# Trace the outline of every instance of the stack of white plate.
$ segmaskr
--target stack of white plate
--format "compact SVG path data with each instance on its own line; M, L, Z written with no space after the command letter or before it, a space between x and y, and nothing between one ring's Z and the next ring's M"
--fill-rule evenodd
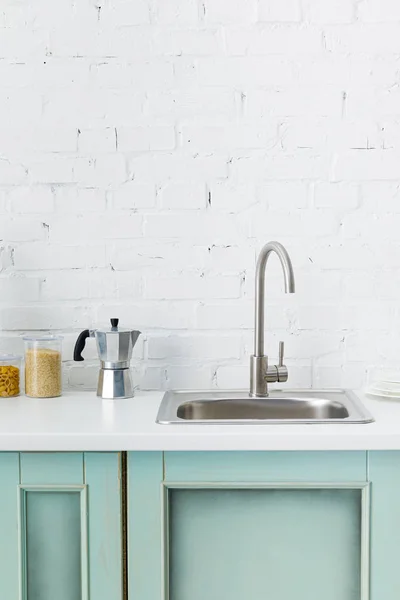
M371 396L394 399L400 399L400 371L392 369L379 369L369 373L369 384L366 391Z
M400 399L400 381L399 383L380 381L372 384L367 388L367 393L372 396L388 398L396 399Z

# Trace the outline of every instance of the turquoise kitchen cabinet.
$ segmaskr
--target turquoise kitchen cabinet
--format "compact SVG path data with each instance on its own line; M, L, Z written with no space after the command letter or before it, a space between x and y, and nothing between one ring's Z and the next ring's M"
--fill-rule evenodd
M121 498L121 455L117 453L0 453L0 598L6 600L122 600L122 543Z
M129 600L264 600L271 597L281 600L397 600L400 596L400 570L398 566L398 549L400 545L400 452L134 452L128 454L128 484Z
M103 452L81 453L0 453L0 600L127 600L150 600L263 600L270 598L285 600L397 600L400 596L400 570L398 566L398 549L400 545L400 452L129 452L126 465L124 453Z

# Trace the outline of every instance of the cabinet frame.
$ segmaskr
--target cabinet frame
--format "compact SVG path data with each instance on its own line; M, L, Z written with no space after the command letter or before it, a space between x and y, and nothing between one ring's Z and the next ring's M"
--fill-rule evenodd
M124 554L126 547L124 536L126 500L123 508L123 500L125 480L122 452L73 452L0 452L0 478L1 482L0 505L0 597L15 600L27 600L27 552L26 537L29 533L26 511L28 493L40 492L47 495L46 500L51 502L51 494L59 493L70 498L72 493L78 493L80 497L73 499L76 520L80 514L80 531L75 543L82 556L76 558L76 568L80 567L81 581L76 584L80 600L126 600L127 592L124 579ZM57 584L57 571L50 571L53 587ZM52 531L45 529L43 535L51 537ZM45 516L39 526L46 529Z

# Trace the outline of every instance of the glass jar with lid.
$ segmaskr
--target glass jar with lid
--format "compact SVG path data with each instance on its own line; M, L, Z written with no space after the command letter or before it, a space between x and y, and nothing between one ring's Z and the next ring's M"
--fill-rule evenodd
M58 335L48 335L39 337L31 336L26 336L23 338L25 343L25 392L27 396L41 398L62 396L62 341L63 337Z
M9 397L14 397L20 395L20 381L21 359L22 357L10 354L0 354L0 397L4 398Z

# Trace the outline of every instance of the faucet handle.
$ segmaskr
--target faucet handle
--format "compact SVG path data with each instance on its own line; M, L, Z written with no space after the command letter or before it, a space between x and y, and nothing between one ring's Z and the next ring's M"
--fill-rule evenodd
M279 367L283 367L284 365L283 360L284 362L284 343L285 342L281 341L279 343Z
M284 364L284 342L280 340L279 345L279 363L277 367L277 376L278 382L286 382L288 379L288 370L286 366Z
M268 383L282 382L286 382L288 379L288 370L284 363L284 342L280 340L279 345L279 361L278 365L274 365L268 366L268 357L263 357L267 359L267 364L266 379Z

